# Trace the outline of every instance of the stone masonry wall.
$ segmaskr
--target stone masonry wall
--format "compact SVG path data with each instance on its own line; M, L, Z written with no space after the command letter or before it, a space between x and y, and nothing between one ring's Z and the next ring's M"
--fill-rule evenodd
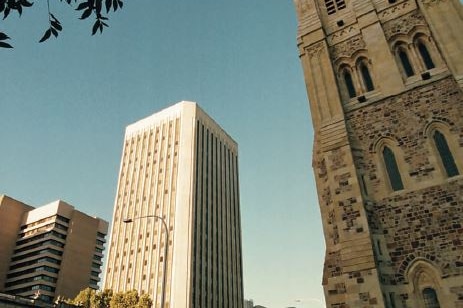
M443 276L463 275L463 201L461 197L463 190L463 181L457 180L441 185L437 185L421 190L393 196L377 202L373 208L374 219L379 222L384 235L385 243L394 275L382 274L383 283L394 285L405 282L405 271L410 262L419 257L427 259L438 266Z
M435 179L438 167L431 163L430 157L435 156L429 141L425 136L425 130L427 125L434 121L445 123L452 133L458 137L460 147L463 147L463 94L454 80L450 77L409 91L403 94L380 101L347 113L346 120L352 144L356 144L363 154L363 159L357 162L363 165L368 176L366 180L371 194L374 195L384 189L383 179L378 170L378 153L376 153L375 145L378 140L385 137L396 141L401 150L403 158L407 165L402 167L407 171L406 177L410 177L413 184ZM395 155L400 156L401 152Z
M426 127L434 121L440 122L446 127L459 148L463 148L463 94L453 78L448 77L415 88L403 94L378 101L350 111L346 111L346 121L351 141L355 146L353 153L358 173L364 175L365 188L364 192L368 210L370 231L377 240L375 244L375 256L382 285L395 287L403 307L411 307L406 303L410 296L405 285L409 283L406 272L415 259L427 260L436 267L443 280L460 276L460 285L463 285L463 228L463 170L459 169L460 175L449 179L442 175L442 170L437 164L439 158L432 146L432 139L426 136ZM396 144L395 154L404 183L405 189L400 191L391 191L387 184L387 174L381 169L382 157L377 142L382 138L387 138ZM461 287L449 285L452 301L449 307L463 307L463 291ZM461 162L463 158L457 153L453 153L454 159Z
M314 170L316 171L317 187L319 194L320 209L322 217L326 244L327 248L323 276L323 283L327 307L336 308L365 307L365 308L384 307L376 269L366 216L359 188L356 182L356 174L349 146L345 145L325 152L317 150L314 154ZM319 148L316 143L315 149Z

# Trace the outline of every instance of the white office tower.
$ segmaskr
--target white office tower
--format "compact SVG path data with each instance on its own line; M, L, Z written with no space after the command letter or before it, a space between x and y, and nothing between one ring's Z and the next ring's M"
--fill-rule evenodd
M128 126L126 130L114 211L104 287L117 291L137 290L142 293L148 293L155 303L154 307L178 307L222 307L239 308L243 306L242 266L237 143L194 102L181 102Z

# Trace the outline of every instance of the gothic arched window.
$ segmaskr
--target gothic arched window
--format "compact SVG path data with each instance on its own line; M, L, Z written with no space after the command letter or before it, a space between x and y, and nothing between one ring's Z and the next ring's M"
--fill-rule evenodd
M427 70L434 68L435 66L428 49L426 45L420 40L418 40L417 43L417 47L422 59L425 66Z
M343 72L343 76L344 82L348 92L350 98L356 97L356 92L351 72L346 69Z
M444 135L439 131L435 130L432 136L437 149L439 153L442 164L446 172L448 177L452 177L460 174L459 172L447 142Z
M414 75L415 74L408 55L406 51L402 48L399 48L398 51L398 55L401 62L402 67L406 76L409 77Z
M423 289L422 294L424 302L424 307L427 308L440 308L440 305L438 300L436 291L432 288L428 287Z
M385 165L391 187L394 191L402 190L404 188L402 180L400 173L395 156L392 150L387 146L385 146L382 152Z
M363 60L359 62L359 66L358 66L363 82L366 91L370 91L374 90L374 86L369 69L367 65L366 60Z

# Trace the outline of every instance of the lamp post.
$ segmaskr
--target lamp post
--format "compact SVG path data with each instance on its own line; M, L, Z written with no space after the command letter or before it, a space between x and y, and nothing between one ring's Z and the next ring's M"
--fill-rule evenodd
M167 273L168 251L168 244L169 239L168 228L167 224L164 218L160 216L154 215L148 215L144 216L140 216L131 218L127 218L123 220L123 223L131 223L135 220L146 218L154 218L159 219L162 223L162 224L165 229L165 236L164 253L163 280L162 291L161 304L161 308L165 308L165 297L166 285Z

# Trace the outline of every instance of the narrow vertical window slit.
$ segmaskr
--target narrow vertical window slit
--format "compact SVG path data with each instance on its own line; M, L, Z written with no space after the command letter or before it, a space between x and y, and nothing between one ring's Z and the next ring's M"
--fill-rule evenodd
M393 152L389 147L385 146L383 150L383 156L386 168L386 169L391 187L394 191L402 190L404 188L399 169Z
M418 45L418 49L426 68L427 70L434 68L435 66L430 54L426 46L423 42L419 41L417 47Z
M439 153L442 164L445 170L448 177L452 177L458 175L459 175L459 171L444 135L436 130L433 134L433 138L437 149Z
M403 50L399 50L398 54L403 68L405 73L407 77L413 76L414 75L414 71L409 59L408 54Z
M360 65L360 70L363 81L366 91L373 91L374 89L374 85L371 77L370 72L367 65L365 65L367 64L362 62Z

